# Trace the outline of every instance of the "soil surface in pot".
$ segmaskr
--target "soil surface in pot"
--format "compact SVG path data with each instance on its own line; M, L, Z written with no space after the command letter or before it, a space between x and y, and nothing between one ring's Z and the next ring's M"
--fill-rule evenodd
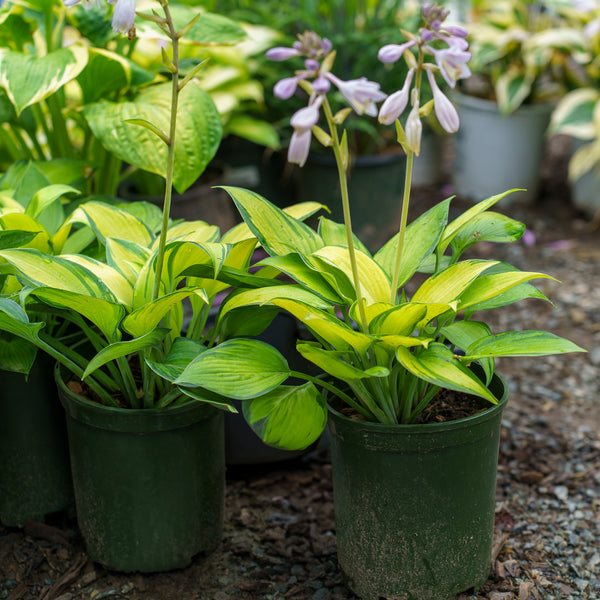
M566 151L560 138L550 145L545 165L542 194L534 207L514 209L510 215L527 223L530 233L523 244L480 246L479 256L502 258L520 268L550 273L563 283L543 279L539 285L555 306L534 299L500 311L491 323L494 329L546 329L567 337L589 350L589 354L574 354L538 359L505 359L497 366L509 383L511 393L503 422L498 480L494 559L488 583L478 592L460 596L460 600L495 600L600 599L600 229L594 229L571 206L566 177ZM55 515L44 524L30 523L22 529L0 526L0 599L80 600L84 599L179 600L354 600L337 570L330 464L326 447L290 463L232 469L228 472L224 541L210 557L199 556L189 568L167 574L141 575L111 573L86 560L75 520L67 515ZM413 208L416 214L452 192L437 188L420 190L414 197ZM458 198L454 206L456 212L467 207Z

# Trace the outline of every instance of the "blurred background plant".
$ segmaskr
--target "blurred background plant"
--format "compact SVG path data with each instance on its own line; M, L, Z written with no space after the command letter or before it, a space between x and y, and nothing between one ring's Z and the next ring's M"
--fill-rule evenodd
M593 59L588 42L573 2L565 0L474 0L467 22L472 59L469 65L474 76L461 83L461 92L496 101L501 113L508 114L514 112L520 105L548 101L557 101L570 90L585 85L587 76L584 67Z

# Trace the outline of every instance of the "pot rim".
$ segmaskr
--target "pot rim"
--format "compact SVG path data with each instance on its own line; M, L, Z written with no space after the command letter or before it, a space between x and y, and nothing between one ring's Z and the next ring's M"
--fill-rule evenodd
M197 422L219 415L222 411L208 404L192 399L182 404L157 408L146 408L138 409L122 407L113 407L93 402L75 393L66 386L65 375L71 373L63 366L57 362L54 369L54 377L58 390L60 401L68 416L78 421L97 428L113 431L136 433L147 433L165 431L189 426Z
M497 102L493 100L472 95L459 91L453 90L450 95L452 100L461 105L487 112L492 112L507 118L515 115L529 113L544 114L548 114L552 112L556 106L556 102L550 101L537 102L529 104L523 104L517 108L517 110L507 115L500 113Z
M437 423L413 424L401 424L391 425L367 421L360 421L354 420L340 413L327 402L328 411L330 416L350 427L367 430L374 433L381 434L423 435L468 429L492 419L504 410L508 401L509 393L508 385L505 378L495 372L489 387L501 389L501 394L497 404L493 404L479 412L468 417Z

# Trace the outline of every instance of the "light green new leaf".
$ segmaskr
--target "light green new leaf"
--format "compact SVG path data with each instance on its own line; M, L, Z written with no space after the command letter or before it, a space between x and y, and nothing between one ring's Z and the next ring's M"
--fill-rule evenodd
M477 278L460 297L459 306L459 310L490 300L517 285L533 279L543 278L556 280L551 276L536 272L532 272L512 271L500 272L482 275Z
M146 358L146 362L151 369L162 378L173 383L181 374L191 361L195 359L198 355L207 350L206 346L195 340L181 337L177 337L174 341L166 357L162 361L157 361Z
M13 230L5 231L0 229L0 250L21 247L28 245L36 237L37 233L29 231Z
M379 335L396 335L407 336L412 334L415 330L418 323L427 315L427 305L415 302L411 302L395 306L375 316L369 323L369 330L372 334Z
M224 188L232 198L245 222L252 232L269 254L284 255L294 251L304 254L309 254L321 248L324 244L320 236L309 227L300 221L274 205L255 192L235 187L225 186Z
M37 56L13 51L3 50L0 54L0 86L4 88L18 115L26 108L46 98L60 89L65 84L75 78L84 68L88 59L88 52L86 47L78 44L73 44L66 48L56 50L44 56Z
M68 309L83 316L96 325L110 342L118 341L121 336L119 325L126 312L123 305L97 297L61 289L56 289L45 287L39 287L31 292L38 298L51 305Z
M381 267L368 255L356 249L355 254L362 296L366 301L367 305L390 300L391 290L390 281ZM348 249L340 246L326 246L313 253L315 257L319 258L344 273L354 288L351 263Z
M539 356L575 352L587 352L572 342L548 332L527 330L525 331L511 331L489 336L479 340L467 348L464 360L469 361L487 357L511 357Z
M312 383L308 383L301 386L281 386L274 391L243 403L242 407L244 416L251 427L264 442L272 446L288 450L301 450L306 448L318 439L326 425L327 417L326 405L318 391Z
M340 246L347 247L347 238L346 227L341 223L337 223L324 217L320 217L319 221L318 232L326 246ZM370 257L370 253L366 247L357 236L353 234L353 239L354 247Z
M129 119L146 119L164 131L169 131L171 92L171 83L149 87L130 102L113 103L103 102L90 105L84 108L84 114L93 132L101 141L105 148L119 158L134 166L166 177L167 146L148 130L125 122ZM196 181L214 156L219 145L222 133L221 118L209 94L201 88L192 80L180 93L175 146L174 175L174 187L181 194Z
M453 265L441 272L428 278L419 288L412 297L412 302L435 303L439 304L448 303L458 299L461 295L480 274L497 263L497 261L471 260L466 260Z
M157 328L143 336L132 340L115 342L104 348L93 357L88 364L83 374L82 379L84 379L96 370L111 361L134 353L149 347L159 344L170 331L164 328Z
M106 240L106 263L121 273L129 282L133 287L143 266L151 255L150 250L133 242L127 240L112 238Z
M255 397L266 393L276 388L290 376L290 370L286 360L277 350L261 341L241 338L226 341L200 355L188 365L175 381L177 385L185 387L201 387L225 396L241 400Z
M447 199L422 214L406 228L398 285L400 287L405 284L416 271L428 255L434 250L447 223L450 199ZM384 270L392 280L395 264L399 234L395 234L375 255L375 260Z
M543 293L530 283L522 283L514 286L502 293L484 302L473 304L464 310L465 317L470 318L475 312L485 310L491 310L512 304L521 300L528 298L535 298L550 302L550 301Z
M389 375L389 370L382 366L377 366L371 367L365 370L358 368L347 362L343 358L352 355L346 352L342 352L326 350L316 345L307 343L298 343L297 348L298 352L305 358L333 377L344 381L349 380L356 380L374 377L385 377Z
M23 213L17 212L13 212L0 216L0 230L30 232L35 235L28 244L29 247L38 249L43 252L50 252L50 238L46 229L37 221L31 217Z
M67 222L74 223L82 223L91 227L102 244L106 244L107 238L111 237L128 240L146 248L152 243L153 237L146 225L130 213L115 206L96 201L91 201L78 206Z
M138 338L147 334L156 327L167 313L184 299L193 294L199 295L208 304L208 300L202 289L186 288L181 288L179 290L166 294L130 313L123 321L122 326L125 331Z
M443 388L483 397L496 405L497 400L494 396L472 372L460 362L448 348L441 344L435 343L414 355L407 348L399 347L396 352L397 359L407 370L417 377Z

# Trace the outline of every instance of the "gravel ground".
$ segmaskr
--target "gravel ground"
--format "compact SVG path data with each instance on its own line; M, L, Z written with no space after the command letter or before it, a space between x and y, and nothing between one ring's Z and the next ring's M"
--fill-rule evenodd
M547 271L563 283L544 280L540 286L555 305L531 300L494 316L497 327L543 329L567 336L590 352L542 359L505 360L498 366L509 382L511 396L503 421L498 480L494 558L488 583L476 593L460 595L460 600L600 599L600 235L570 207L564 176L564 160L550 155L545 166L544 187L536 206L511 210L511 215L526 221L532 234L528 242L505 247L485 246L482 253L504 258L521 269ZM137 600L353 600L337 569L330 466L326 447L296 460L275 465L231 468L228 473L225 537L220 547L210 557L197 557L188 569L162 575L114 574L86 560L74 520L59 514L45 524L31 523L22 529L0 527L0 599L68 600L118 598ZM427 193L434 200L438 190Z

